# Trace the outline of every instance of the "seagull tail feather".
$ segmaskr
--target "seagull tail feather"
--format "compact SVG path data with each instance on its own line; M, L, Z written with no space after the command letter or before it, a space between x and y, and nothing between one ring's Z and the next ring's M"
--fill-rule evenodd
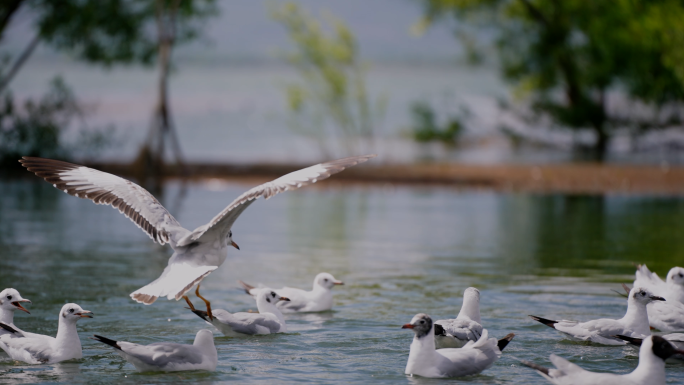
M536 370L548 376L549 376L549 368L547 368L529 361L524 360L520 360L521 363L526 366Z
M192 310L192 312L204 320L208 322L209 322L208 315L209 314L205 311L201 310Z
M4 323L0 322L0 327L5 330L12 333L17 333L18 331L10 326Z
M532 319L545 325L551 327L555 329L555 324L559 322L558 321L546 319L544 318L531 315L528 316L532 318Z
M508 344L514 338L515 334L513 333L509 333L503 338L498 340L497 345L500 351L503 351L504 349Z
M238 280L238 283L242 286L246 293L251 295L250 291L255 288L255 286L250 285L240 280Z
M102 336L96 335L94 335L91 339L104 343L117 349L121 350L121 348L118 344L118 341L113 340Z

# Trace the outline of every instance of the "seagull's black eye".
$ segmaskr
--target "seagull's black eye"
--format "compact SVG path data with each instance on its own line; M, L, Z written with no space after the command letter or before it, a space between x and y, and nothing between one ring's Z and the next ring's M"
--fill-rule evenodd
M425 322L426 321L422 320L421 319L420 324L424 324Z
M7 295L6 299L7 298L9 300L13 299L12 298L12 296L11 295Z
M74 309L72 308L68 310L70 311L68 312L73 313L74 311Z
M680 276L678 277L684 277L684 274L682 273L677 274Z
M271 295L274 299L276 297L276 293L275 292L271 292Z
M232 231L229 232L229 237L233 238L232 237Z
M326 278L323 280L326 282L328 282L328 279Z

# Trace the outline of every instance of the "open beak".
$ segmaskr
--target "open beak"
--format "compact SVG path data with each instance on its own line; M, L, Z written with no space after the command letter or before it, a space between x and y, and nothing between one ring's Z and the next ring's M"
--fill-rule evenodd
M338 281L333 281L334 285L344 285L344 282L342 281L336 280Z
M93 318L93 314L94 315L91 311L83 310L82 312L78 313L75 314L78 315L82 318Z
M414 327L414 325L410 324L406 324L402 326L402 329L413 329Z
M233 241L231 241L231 245L235 248L239 250L240 250L239 246Z
M31 313L19 303L22 302L33 303L29 300L27 299L23 299L21 300L12 302L12 304L20 310L21 310L29 314Z
M290 299L286 297L280 297L279 301L290 301Z
M658 301L666 301L665 298L657 296L651 296L650 298L655 301L657 300Z

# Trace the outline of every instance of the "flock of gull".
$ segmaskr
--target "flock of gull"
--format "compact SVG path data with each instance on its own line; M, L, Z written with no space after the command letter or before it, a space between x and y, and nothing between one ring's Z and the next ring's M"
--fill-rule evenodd
M332 287L344 284L329 273L320 273L315 277L311 291L287 287L276 289L260 285L255 286L239 281L246 293L254 297L258 312L231 313L222 309L212 309L210 301L200 294L200 282L225 261L229 246L239 248L232 238L231 228L241 213L260 196L266 199L278 193L315 183L347 168L371 159L375 154L341 159L308 167L255 187L241 195L208 223L191 231L186 229L145 189L117 176L68 162L26 156L20 161L27 169L68 194L114 207L130 219L157 243L170 245L174 252L159 278L129 295L134 301L149 305L161 297L185 301L193 313L225 335L231 337L283 333L288 331L283 312L317 312L330 310L333 306ZM684 332L684 311L684 268L672 267L664 282L644 265L637 267L633 289L625 287L628 307L622 319L600 319L583 322L549 319L531 315L532 319L552 328L572 339L607 345L639 345L639 364L633 372L626 374L597 373L588 371L554 354L549 357L555 368L547 368L525 360L517 359L553 384L666 384L665 361L671 358L684 360ZM465 290L462 307L455 319L433 321L426 313L417 314L402 328L414 331L405 374L434 378L466 376L480 373L494 364L515 335L511 333L500 339L491 338L480 317L480 290L472 287ZM57 335L53 337L24 331L14 324L14 311L30 312L21 304L31 303L12 287L0 292L0 347L14 360L34 364L50 364L83 357L76 324L79 319L93 317L93 313L74 303L65 304L59 312ZM142 345L95 335L90 338L110 346L139 371L157 371L216 370L218 359L212 330L198 330L193 345L165 342ZM205 310L197 309L186 294L194 288L197 297L205 303ZM671 334L651 335L652 329Z

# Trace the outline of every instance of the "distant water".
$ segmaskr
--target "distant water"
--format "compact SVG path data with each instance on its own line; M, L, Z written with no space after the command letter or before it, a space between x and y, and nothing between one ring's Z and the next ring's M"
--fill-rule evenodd
M548 365L548 355L554 352L588 369L624 373L637 367L637 351L630 347L605 347L569 341L554 331L527 318L527 314L581 320L624 315L626 300L611 291L633 280L633 262L644 263L663 276L670 267L684 262L684 199L654 197L582 197L578 196L507 194L445 188L342 185L315 186L255 203L242 215L232 231L242 251L230 251L227 262L204 281L202 291L216 307L238 312L256 308L253 300L237 287L236 280L308 288L317 272L328 271L346 283L334 289L335 306L332 312L286 316L291 333L253 338L228 338L215 331L220 363L215 373L139 374L108 347L86 338L94 334L135 342L172 341L190 343L198 329L211 327L184 308L183 302L160 300L150 307L132 303L127 294L158 277L171 253L168 247L155 246L148 237L115 210L63 194L40 180L0 181L0 282L3 287L14 287L32 301L31 314L17 314L16 323L26 330L54 335L57 313L64 301L74 301L97 315L78 323L85 358L57 365L31 366L12 362L0 355L0 380L15 383L57 382L66 383L220 383L228 381L259 384L272 383L438 383L403 375L413 333L399 328L420 311L439 319L457 315L464 289L472 285L482 290L482 321L494 338L513 332L517 335L494 366L480 375L458 380L476 384L542 384L542 377L519 365L514 357ZM190 184L183 191L179 183L168 183L161 200L188 229L203 224L251 185L216 180ZM684 383L684 363L667 363L669 384Z

